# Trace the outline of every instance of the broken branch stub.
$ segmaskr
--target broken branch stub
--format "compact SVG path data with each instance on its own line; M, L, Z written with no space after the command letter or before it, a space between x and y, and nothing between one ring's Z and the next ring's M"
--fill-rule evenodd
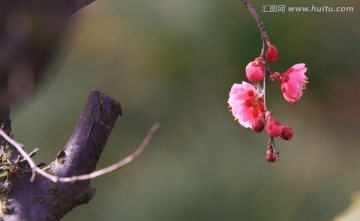
M0 219L6 221L12 221L25 220L29 221L58 220L74 208L90 201L96 190L90 186L90 180L80 181L76 183L55 183L43 176L37 176L33 183L29 180L32 174L28 164L17 164L17 172L13 174L9 172L6 178L0 181ZM94 171L99 158L118 116L122 114L120 104L105 94L94 90L90 94L79 120L63 152L58 155L58 158L47 167L46 172L60 177L90 173ZM9 146L9 153L18 153L13 147ZM15 165L14 161L10 162Z

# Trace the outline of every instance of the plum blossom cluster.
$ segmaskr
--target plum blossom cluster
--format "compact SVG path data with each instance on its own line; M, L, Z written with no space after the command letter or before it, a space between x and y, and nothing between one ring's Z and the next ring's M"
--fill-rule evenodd
M266 41L266 47L263 48L261 56L248 64L245 69L246 77L252 83L248 83L244 81L241 84L237 83L233 84L229 96L228 103L231 111L236 120L245 128L249 128L256 132L261 132L265 129L270 138L266 155L266 160L269 162L277 162L280 158L279 153L276 149L274 141L274 137L280 137L285 140L291 140L293 136L293 130L291 126L284 125L274 117L272 113L266 106L266 92L265 88L269 78L273 81L276 79L281 83L281 91L286 101L292 103L300 99L308 82L305 73L307 69L303 63L295 64L284 73L270 72L268 62L272 62L276 61L279 55L278 51L275 46L271 45L268 39ZM263 89L258 83L263 81Z

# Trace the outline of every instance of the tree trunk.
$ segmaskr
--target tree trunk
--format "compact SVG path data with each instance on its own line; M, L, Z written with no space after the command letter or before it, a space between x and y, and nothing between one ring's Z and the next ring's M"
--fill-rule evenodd
M11 131L11 122L9 116L9 106L21 100L35 89L38 83L43 77L45 68L55 56L57 50L60 46L62 36L66 33L72 14L96 0L0 0L0 123L4 131L10 135ZM18 221L25 220L29 221L58 220L75 207L88 202L94 195L95 189L90 186L90 180L73 183L54 183L38 174L34 182L30 182L32 171L29 165L14 147L1 137L0 146L0 220L11 221ZM117 118L121 113L120 104L107 95L97 91L92 91L85 106L77 125L63 151L60 151L55 161L47 166L38 165L49 173L59 177L65 177L86 174L93 172Z

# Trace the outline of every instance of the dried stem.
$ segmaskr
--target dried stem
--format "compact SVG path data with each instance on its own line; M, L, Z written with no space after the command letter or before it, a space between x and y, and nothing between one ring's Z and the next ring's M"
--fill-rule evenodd
M31 181L32 183L35 179L36 172L37 173L54 182L73 182L83 180L87 180L110 173L127 165L142 154L149 145L156 131L159 129L160 125L159 123L155 123L150 129L148 133L144 139L141 145L131 154L125 158L118 162L108 167L95 171L91 173L77 176L65 177L60 177L50 174L36 166L35 162L32 159L28 153L23 149L23 145L19 143L6 134L4 130L0 128L0 135L17 149L22 156L26 159L30 166L32 171Z

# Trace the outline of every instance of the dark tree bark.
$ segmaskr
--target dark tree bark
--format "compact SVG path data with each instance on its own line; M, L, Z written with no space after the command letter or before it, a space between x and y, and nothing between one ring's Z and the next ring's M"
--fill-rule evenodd
M0 182L0 219L6 221L16 221L25 220L29 221L58 220L75 207L88 202L93 196L95 192L94 188L90 186L90 180L73 183L54 183L38 174L34 182L30 182L31 172L27 162L16 162L9 160L11 165L7 165L8 169L4 169L2 179ZM48 172L60 177L86 174L94 171L98 161L116 120L118 116L122 114L120 104L108 96L98 91L92 91L84 108L80 118L70 138L63 151L60 151L56 159L48 166L43 169ZM12 159L17 158L17 152L10 146L1 149L2 163L8 162L6 158ZM15 168L17 172L15 173L9 172Z
M0 0L0 113L9 106L20 101L32 93L45 76L45 70L56 55L61 43L62 38L65 36L69 28L69 24L73 13L96 0Z

